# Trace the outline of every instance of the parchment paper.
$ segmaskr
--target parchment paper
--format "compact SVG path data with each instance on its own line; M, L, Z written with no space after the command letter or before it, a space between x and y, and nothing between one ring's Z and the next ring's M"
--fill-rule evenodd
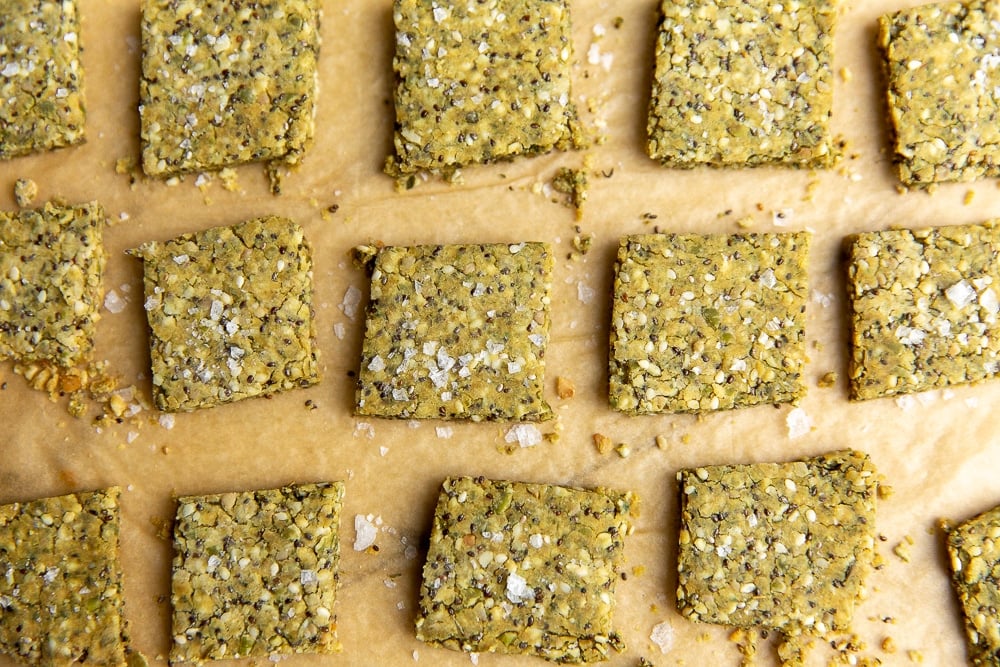
M857 609L855 629L884 665L910 665L912 649L931 665L961 665L966 657L958 607L949 587L939 517L963 520L1000 502L1000 439L991 411L1000 399L1000 382L896 400L852 404L847 400L845 291L840 249L843 236L862 230L974 222L1000 215L1000 192L995 181L941 186L935 194L900 193L887 154L881 76L875 42L877 16L914 2L877 0L844 2L836 39L835 88L834 130L849 142L841 168L823 173L779 169L670 171L649 160L644 153L646 108L652 64L656 0L574 1L575 85L587 123L606 124L607 142L592 149L466 170L463 186L431 181L402 194L380 170L391 143L391 0L330 0L324 4L317 141L278 197L270 195L262 166L238 168L239 192L225 191L216 179L203 194L190 178L175 186L143 180L134 187L113 169L117 158L138 156L138 3L121 0L80 0L88 114L86 146L0 163L0 205L12 209L14 179L29 176L40 185L40 198L103 202L115 224L106 230L107 286L129 302L122 313L103 312L94 354L149 400L147 337L139 263L122 252L141 243L275 212L301 222L314 249L317 322L324 380L313 388L177 416L172 430L162 427L153 411L101 431L25 385L6 362L0 372L0 503L115 485L123 486L125 596L135 646L160 665L169 647L170 542L161 535L174 514L174 495L266 488L288 483L340 479L346 482L341 589L336 611L345 652L334 658L295 657L288 665L469 665L470 656L422 645L412 635L424 545L439 485L446 475L470 474L537 482L627 488L641 494L642 514L626 546L630 577L618 585L616 622L630 649L609 664L634 666L643 655L658 665L738 665L740 657L725 628L689 623L674 608L678 468L705 464L789 460L848 446L868 451L896 493L878 507L878 528L886 566L870 579L870 597ZM396 244L544 240L568 254L575 224L595 236L594 248L583 260L557 262L546 385L559 420L542 426L543 433L559 429L560 441L503 454L505 425L361 420L352 417L353 372L357 368L363 320L338 308L351 285L367 295L366 279L346 258L352 245L374 241ZM815 425L804 437L790 438L786 420L791 408L769 406L704 416L625 417L607 409L607 342L612 261L621 235L653 231L737 232L736 220L751 216L756 231L775 230L774 211L787 211L783 229L813 229L807 330L811 361L807 368L808 395L800 404ZM582 220L537 189L561 166L580 167L587 156L609 178L593 177ZM377 554L352 550L356 514L381 517ZM597 431L632 447L629 458L597 453L590 438ZM541 665L541 659L482 655L479 665ZM665 654L648 639L654 625L670 626L674 640ZM560 374L576 384L575 398L558 400L553 383ZM908 534L914 540L908 564L891 552ZM817 388L816 381L829 370L841 374L834 388ZM758 665L776 664L772 644L763 644ZM833 653L819 646L811 661L825 665ZM878 646L889 636L899 649L890 655ZM604 62L587 63L593 43ZM327 221L320 212L334 203L340 207ZM599 23L608 33L598 41L592 32Z

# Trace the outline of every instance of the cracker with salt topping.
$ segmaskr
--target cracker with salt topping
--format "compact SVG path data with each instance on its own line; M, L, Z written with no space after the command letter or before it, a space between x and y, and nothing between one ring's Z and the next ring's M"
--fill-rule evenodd
M602 489L591 490L464 477L446 479L438 499L421 589L420 610L416 624L418 640L456 650L536 655L558 662L585 663L607 659L612 650L624 650L622 639L612 627L616 583L623 567L624 540L638 501L632 494Z
M550 418L553 413L543 397L545 352L550 326L550 294L553 259L550 247L543 243L383 247L366 260L371 272L371 288L356 399L356 414L391 418L537 421Z
M0 160L40 151L82 143L85 138L85 107L83 91L83 69L80 61L79 22L76 0L5 0L0 6L0 139Z
M288 486L274 489L179 498L174 533L175 555L172 574L173 638L169 662L199 664L208 659L270 657L304 653L328 654L340 651L334 611L339 573L339 524L344 488L340 482Z
M861 400L929 390L964 383L977 382L995 377L1000 369L1000 299L997 294L1000 289L1000 228L994 220L984 224L860 233L848 239L848 287L851 315L849 375L851 398Z
M664 234L623 237L619 248L613 294L610 358L610 405L615 409L632 415L667 412L702 412L800 400L806 391L802 376L806 360L805 319L809 233L725 235Z
M50 203L39 209L0 213L0 358L46 362L67 367L87 360L91 353L103 295L103 272L106 260L103 245L103 228L106 218L103 208L96 202L73 206Z
M68 666L76 663L125 666L130 656L122 598L122 574L119 558L119 488L105 489L0 506L0 652L9 654L30 665L51 665Z
M995 667L1000 664L1000 622L995 611L1000 607L1000 528L1000 506L954 527L947 527L947 548L949 553L953 587L962 607L965 624L970 662L978 667Z
M777 4L760 0L663 1L655 57L655 70L648 122L648 155L668 166L686 168L701 165L742 167L769 163L811 168L832 166L837 158L829 127L833 96L832 49L836 9L833 0L791 0Z
M312 308L312 254L300 226L287 219L269 216L226 227L215 228L163 242L150 242L130 252L143 260L146 311L151 332L152 385L157 408L166 411L186 411L314 384L319 381L318 358Z
M395 0L393 14L396 29L395 154L386 161L386 172L397 177L423 171L451 172L469 164L490 162L574 147L580 143L570 85L572 50L569 7L566 0L491 0L473 3L440 3L429 0Z
M893 131L892 146L901 181L907 185L925 187L937 182L964 181L1000 176L1000 134L995 90L1000 84L1000 38L995 27L1000 19L1000 6L993 2L977 0L970 2L946 2L907 8L880 18L879 42L886 61L889 118Z
M320 0L254 0L238 3L221 0L144 0L142 7L142 66L140 84L140 131L143 169L147 175L164 177L180 173L211 170L246 162L297 164L313 138L317 83Z
M801 461L742 465L723 465L683 470L678 473L681 522L679 537L677 606L681 614L694 621L740 627L777 630L789 638L848 630L855 607L874 562L877 474L866 453L843 450Z

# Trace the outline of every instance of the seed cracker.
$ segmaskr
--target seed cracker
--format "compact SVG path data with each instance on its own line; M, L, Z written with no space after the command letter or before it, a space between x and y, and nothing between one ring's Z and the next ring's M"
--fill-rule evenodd
M88 359L91 353L103 298L103 272L106 260L103 245L103 227L107 219L103 208L96 202L74 206L49 203L39 209L0 213L0 359L13 358L22 361L42 361L68 367Z
M435 418L448 419L538 421L553 416L544 398L544 359L550 324L550 294L553 259L550 247L543 243L384 247L369 261L372 277L355 412L360 415L413 419Z
M559 662L592 662L607 659L612 649L622 651L625 645L612 627L616 584L623 566L624 537L630 530L629 514L635 511L636 498L628 493L489 480L482 478L451 478L444 482L435 513L428 556L423 571L419 617L416 623L418 640L455 650L531 654Z
M341 650L333 611L339 577L339 520L344 489L341 482L290 486L276 489L179 498L174 534L175 555L172 574L173 636L170 663L200 663L208 659L270 657L303 653L331 654Z
M119 558L119 488L99 490L0 506L0 652L9 654L30 665L70 666L76 663L125 666L130 656L122 595L122 574Z
M886 61L889 116L894 133L893 148L900 178L907 185L922 187L938 182L972 180L1000 175L1000 138L995 91L1000 84L1000 38L995 27L1000 18L1000 6L988 1L939 3L909 8L881 17L879 39Z
M579 143L570 85L572 49L569 6L566 0L491 0L473 3L440 3L429 0L395 0L393 14L396 29L395 154L387 160L386 171L395 176L435 170L452 171L468 164L489 162L573 147Z
M874 564L876 472L866 454L845 449L808 460L777 464L721 465L680 471L677 476L680 490L681 531L679 540L677 605L682 615L696 621L732 626L778 630L787 637L818 635L847 630L866 578Z
M837 159L829 129L833 95L832 47L836 8L831 0L793 0L779 4L758 0L663 0L655 57L655 70L648 124L648 155L670 167L719 166L752 166L769 162L807 168L832 166Z
M1000 605L1000 510L999 506L947 531L947 540L952 576L952 584L962 606L968 643L968 654L972 665L986 667L997 667L1000 663L1000 623L996 611Z
M147 175L163 177L181 173L211 170L253 161L297 165L314 135L320 11L320 0L252 0L235 4L226 0L144 0L142 7L142 66L140 84L140 130L143 170Z
M624 236L619 247L613 297L610 356L610 405L615 409L632 415L671 412L701 412L799 400L806 391L802 377L806 358L805 338L806 266L810 234L803 233L722 235L667 234Z
M312 253L300 227L288 219L271 216L182 236L163 243L152 242L130 252L144 260L145 306L151 332L152 382L156 406L163 411L182 411L211 406L313 384L319 381L318 360L312 309Z
M1000 328L998 324L1000 279L1000 228L994 220L985 224L862 233L849 238L848 288L851 311L850 391L853 399L867 399L921 391L994 378L1000 368Z
M40 151L82 143L85 138L85 107L83 89L83 69L80 61L79 22L76 0L4 0L0 5L0 139L0 160Z

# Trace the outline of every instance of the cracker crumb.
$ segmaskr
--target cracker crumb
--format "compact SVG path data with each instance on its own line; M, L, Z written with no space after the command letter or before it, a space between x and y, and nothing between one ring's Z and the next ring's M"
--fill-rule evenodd
M631 447L626 443L619 443L615 448L616 453L622 458L627 458L631 453Z
M575 397L575 384L570 380L562 376L558 376L556 379L556 390L557 394L560 399L569 399Z
M840 68L839 73L841 80L848 84L853 78L853 71L847 66Z
M907 656L910 662L919 664L924 662L924 657L922 651L912 649L907 651Z
M593 436L593 442L598 452L603 455L609 452L613 446L611 438L605 435L596 432Z
M20 207L25 208L30 206L38 193L38 187L36 182L29 178L18 178L15 183L14 188L14 195L16 203Z
M904 535L903 539L893 547L893 552L901 561L908 563L911 561L911 553L910 548L914 543L914 539L909 535Z
M967 206L971 204L975 197L976 191L970 189L965 192L963 199L963 205Z
M897 646L894 640L891 636L887 636L882 640L881 645L882 650L887 653L892 654L897 651Z
M817 382L817 386L821 388L831 388L835 386L838 379L838 373L834 371L830 371L822 375Z
M657 435L655 438L655 443L658 449L663 450L667 449L668 442L667 438L662 435Z

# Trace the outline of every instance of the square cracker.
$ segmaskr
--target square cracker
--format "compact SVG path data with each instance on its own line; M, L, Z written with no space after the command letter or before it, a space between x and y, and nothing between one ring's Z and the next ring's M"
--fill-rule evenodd
M130 654L123 610L122 573L119 558L119 488L105 489L0 506L0 574L0 603L0 653L7 653L28 664L68 666L82 662L90 664L125 666Z
M886 58L889 118L894 132L893 147L900 178L908 186L927 186L935 182L964 181L1000 175L1000 138L995 91L1000 84L1000 38L995 27L1000 18L1000 6L990 1L940 3L908 8L880 18L879 42Z
M288 219L270 216L227 227L214 228L161 243L151 242L131 252L144 260L145 306L151 332L152 383L156 406L163 411L181 411L202 408L316 383L320 379L312 309L312 264L310 248L300 227Z
M802 375L806 359L805 341L806 267L810 234L804 233L727 235L663 234L623 237L618 253L613 298L610 355L610 405L617 410L632 414L671 412L703 412L772 403L795 402L805 394Z
M80 61L79 24L76 0L4 0L0 5L0 101L0 159L76 144L83 143L86 117L82 83L83 69Z
M1000 288L1000 228L994 220L984 224L861 233L848 239L848 290L851 312L850 390L852 399L867 399L921 391L994 378L1000 369L1000 300L997 295Z
M66 367L85 361L91 354L103 296L103 271L106 260L103 245L103 229L106 219L103 208L96 202L74 206L67 206L50 203L39 209L0 213L0 358L12 358L24 361L43 361Z
M962 606L968 642L968 651L971 664L986 667L997 667L1000 663L1000 622L995 611L1000 607L1000 506L948 530L947 547L949 553L953 587Z
M227 0L208 0L196 3L185 0L144 0L142 7L142 66L140 84L140 129L143 169L148 176L166 176L187 172L218 169L230 165L254 161L298 164L314 133L320 10L320 0L252 0L235 4Z
M876 472L866 454L845 449L808 460L777 464L721 465L680 471L677 476L680 490L681 529L679 539L677 607L682 615L695 621L740 627L774 629L788 636L846 631L874 559Z
M381 417L529 421L549 419L552 413L544 398L544 358L550 323L549 297L553 259L550 247L543 243L384 247L368 259L371 272L371 288L356 399L356 414Z
M769 162L799 167L830 167L837 159L828 125L832 110L832 45L836 10L833 0L794 0L778 4L763 0L663 0L655 57L655 69L648 123L648 155L670 167L717 166L752 166Z
M289 486L277 489L179 498L174 533L175 554L172 577L173 635L170 663L200 663L207 659L265 657L304 653L330 654L341 651L333 612L339 575L339 520L344 489L341 482Z
M416 622L418 639L454 650L531 654L559 662L592 662L607 659L610 649L623 650L622 640L612 627L616 583L623 565L623 546L636 500L631 494L600 489L591 490L464 477L446 479L439 495L421 587L420 611Z
M429 0L395 0L393 15L396 28L395 155L387 160L386 172L396 176L429 170L454 170L465 165L490 162L573 147L580 142L575 131L576 112L571 100L571 64L572 50L569 7L566 0L491 0L471 3L440 3Z

